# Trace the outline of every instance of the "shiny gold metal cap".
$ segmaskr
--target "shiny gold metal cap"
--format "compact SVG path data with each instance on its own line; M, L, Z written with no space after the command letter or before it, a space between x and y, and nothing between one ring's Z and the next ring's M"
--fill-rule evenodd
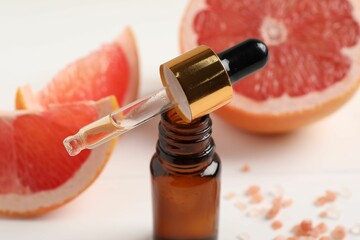
M169 98L177 104L177 112L185 121L189 122L196 118L203 116L217 109L230 102L232 98L232 90L231 81L227 72L216 53L206 46L200 46L184 54L165 63L160 66L160 74L164 87L166 87Z

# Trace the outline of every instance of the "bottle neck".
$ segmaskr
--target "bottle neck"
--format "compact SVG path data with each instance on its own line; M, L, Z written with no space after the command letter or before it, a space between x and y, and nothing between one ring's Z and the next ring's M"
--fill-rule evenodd
M203 169L209 165L215 152L215 145L211 136L212 130L212 122L209 115L196 119L191 123L185 124L177 114L175 111L170 111L163 114L159 126L159 138L157 146L157 153L163 166L172 171L186 173L191 173Z

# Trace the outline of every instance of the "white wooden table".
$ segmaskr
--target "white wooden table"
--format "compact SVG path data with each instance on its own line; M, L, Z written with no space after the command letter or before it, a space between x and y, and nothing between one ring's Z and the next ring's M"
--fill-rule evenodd
M330 117L322 121L293 134L274 137L263 137L246 134L225 124L222 120L214 117L214 136L217 146L217 150L223 161L222 184L222 193L235 192L240 194L237 198L244 200L242 193L249 185L257 184L266 190L279 186L283 188L287 197L294 199L294 205L282 211L278 217L286 225L275 233L270 226L270 222L260 218L249 217L234 206L234 201L221 200L220 240L231 240L244 231L254 239L270 239L281 233L285 233L296 223L305 218L309 218L317 222L322 221L318 216L320 209L313 206L314 199L328 189L339 190L345 187L351 191L352 195L350 199L341 199L336 203L342 214L339 220L326 220L330 227L339 224L349 226L360 222L360 94L357 94L346 106ZM141 96L161 87L157 65L178 55L178 26L186 1L142 1L138 0L128 1L79 1L27 1L0 1L0 97L0 109L13 110L16 86L29 83L39 88L66 64L96 48L103 42L109 41L115 37L127 23L132 26L137 37L141 61ZM150 240L152 228L149 171L149 161L153 153L157 138L157 119L122 137L106 169L92 187L68 205L44 216L29 220L0 219L0 240L32 239L41 240L120 240ZM251 171L245 174L240 171L243 164L249 164ZM346 239L360 239L353 236Z

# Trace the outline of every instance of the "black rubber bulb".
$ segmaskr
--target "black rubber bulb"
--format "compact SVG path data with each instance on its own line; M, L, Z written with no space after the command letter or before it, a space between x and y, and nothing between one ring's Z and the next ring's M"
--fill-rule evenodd
M269 56L267 47L264 43L259 40L255 39L248 39L218 54L218 55L222 62L230 77L232 84L234 84L240 80L248 75L253 73L258 70L259 70L265 66L268 60Z

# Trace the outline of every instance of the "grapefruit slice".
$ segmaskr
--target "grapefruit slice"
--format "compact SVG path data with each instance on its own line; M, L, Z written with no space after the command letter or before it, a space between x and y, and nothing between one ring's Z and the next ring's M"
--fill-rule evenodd
M293 1L263 0L256 1L250 0L194 0L189 3L184 15L180 30L180 45L182 53L201 44L205 44L211 47L216 51L221 51L248 38L257 38L262 40L269 46L270 60L266 68L242 81L235 86L235 95L232 103L218 110L218 114L231 124L246 130L261 133L276 133L290 131L306 125L326 116L333 112L349 100L356 90L359 84L360 70L360 30L359 26L360 14L360 0L327 0L315 1L311 0Z
M138 58L134 35L128 26L116 40L109 44L105 44L99 49L80 59L69 65L55 76L43 89L36 93L33 93L29 85L18 88L16 99L16 109L43 109L54 103L65 103L88 100L98 100L107 96L115 95L120 105L122 106L136 99L138 88L139 75Z
M108 97L96 102L92 101L55 105L44 111L33 110L29 111L25 110L7 113L0 113L0 204L0 215L19 216L32 216L44 213L61 206L77 196L93 182L100 173L108 159L115 145L115 139L93 150L85 150L75 157L70 157L63 146L62 142L65 137L74 133L81 127L101 117L118 108L115 97Z

